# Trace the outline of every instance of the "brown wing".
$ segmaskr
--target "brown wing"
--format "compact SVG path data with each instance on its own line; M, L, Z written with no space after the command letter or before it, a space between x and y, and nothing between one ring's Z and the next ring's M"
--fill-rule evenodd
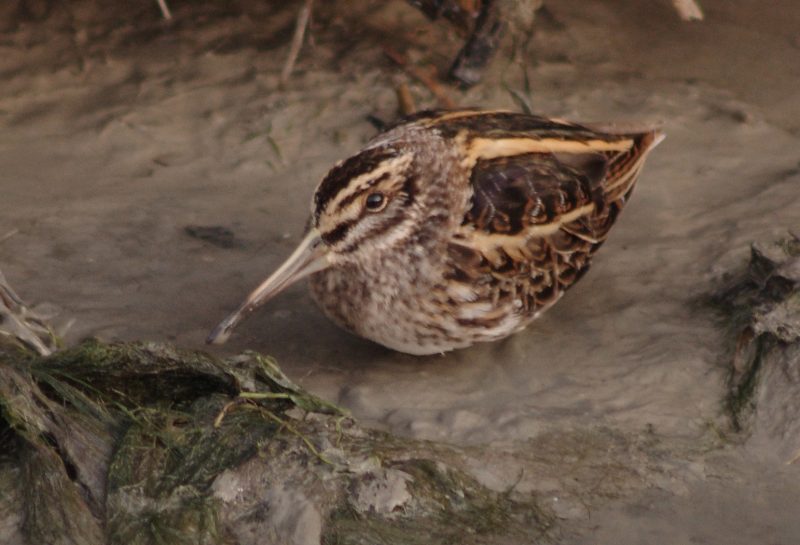
M657 137L655 132L621 135L599 133L574 125L552 124L547 128L526 134L509 131L466 141L467 163L472 164L471 179L473 196L460 231L451 244L452 281L470 282L479 293L477 297L509 298L523 301L522 312L532 313L550 305L588 269L590 256L600 247L632 190L645 156Z
M576 168L562 162L553 154L534 153L478 161L472 172L471 181L473 192L470 209L462 222L484 232L511 235L520 234L530 226L549 224L576 209L602 201L601 183L606 174L607 160L603 154L587 154L584 168Z

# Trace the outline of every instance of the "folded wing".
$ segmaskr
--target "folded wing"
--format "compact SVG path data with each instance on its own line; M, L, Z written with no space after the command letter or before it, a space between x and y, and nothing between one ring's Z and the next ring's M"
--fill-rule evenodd
M456 291L465 292L466 285L472 286L476 298L507 299L519 308L520 313L531 315L549 306L587 271L592 254L601 246L632 191L647 153L662 137L654 130L631 133L597 132L583 126L524 116L530 126L528 131L516 114L509 114L508 129L501 123L488 138L483 130L480 138L469 139L470 130L454 134L454 138L462 138L465 151L464 164L471 169L472 198L460 229L450 245L451 281L465 283ZM465 117L464 123L480 121Z

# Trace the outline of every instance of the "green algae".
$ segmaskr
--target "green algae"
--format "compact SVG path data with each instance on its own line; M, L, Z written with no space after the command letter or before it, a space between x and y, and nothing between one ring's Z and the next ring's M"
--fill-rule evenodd
M319 535L311 537L326 543L533 543L543 540L553 520L539 508L535 497L492 491L459 468L454 449L446 445L402 439L389 434L361 429L343 410L301 389L285 375L273 359L252 353L223 360L154 343L86 343L42 358L18 347L0 346L0 481L9 491L0 498L0 536L9 536L9 543L108 544L230 544L247 542L255 531L262 543L283 543L304 528L292 526L292 513L273 505L284 497L312 517L319 517ZM375 468L405 474L397 509L384 513L353 501L353 489L375 478ZM232 489L227 481L240 483Z
M778 354L783 352L787 347L800 341L800 237L790 236L770 244L754 244L751 249L750 261L744 270L728 279L727 283L711 296L711 302L720 312L724 325L735 342L728 356L730 363L730 371L728 379L728 393L723 404L735 432L748 431L756 407L756 398L767 361L779 359Z
M488 489L465 472L434 459L409 459L388 463L389 467L403 471L411 477L408 486L412 498L406 505L390 513L379 514L373 511L360 511L347 500L332 513L323 543L327 545L418 544L442 544L459 543L467 545L486 543L542 543L550 540L548 533L553 525L553 517L541 509L534 497L515 498L510 490L504 493Z

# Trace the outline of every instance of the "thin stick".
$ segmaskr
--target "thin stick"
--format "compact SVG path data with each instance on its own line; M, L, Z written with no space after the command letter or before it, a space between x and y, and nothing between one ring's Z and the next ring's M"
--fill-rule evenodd
M298 13L295 30L290 47L289 53L280 76L280 81L281 85L285 84L288 80L292 72L302 46L304 35L311 15L313 0L305 0L304 5Z
M246 400L239 398L237 398L225 404L218 414L214 421L213 426L216 429L220 428L225 417L231 408L243 404Z
M19 231L19 230L15 228L10 231L1 237L0 238L0 243L2 243L16 235Z
M406 116L410 115L416 112L416 106L413 97L407 84L403 82L396 87L396 91L398 102L398 108L401 115Z
M172 16L168 6L166 3L166 0L157 0L157 2L161 11L163 17L167 20L171 20Z
M407 59L400 53L387 46L384 46L384 53L393 61L428 88L437 99L441 107L452 109L457 107L455 102L449 97L441 86L431 75L408 63Z
M672 2L679 15L684 21L703 20L704 16L702 10L695 0L672 0Z

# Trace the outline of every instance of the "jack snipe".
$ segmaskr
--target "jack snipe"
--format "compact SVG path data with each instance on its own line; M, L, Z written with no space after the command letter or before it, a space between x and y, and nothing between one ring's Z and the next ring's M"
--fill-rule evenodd
M361 152L334 166L314 193L311 228L293 255L209 335L208 342L221 344L245 315L294 282L310 275L312 295L330 319L352 332L399 351L418 355L442 352L508 336L521 329L552 305L583 275L629 197L648 152L664 137L658 130L621 131L508 112L470 111L420 112L378 135Z

